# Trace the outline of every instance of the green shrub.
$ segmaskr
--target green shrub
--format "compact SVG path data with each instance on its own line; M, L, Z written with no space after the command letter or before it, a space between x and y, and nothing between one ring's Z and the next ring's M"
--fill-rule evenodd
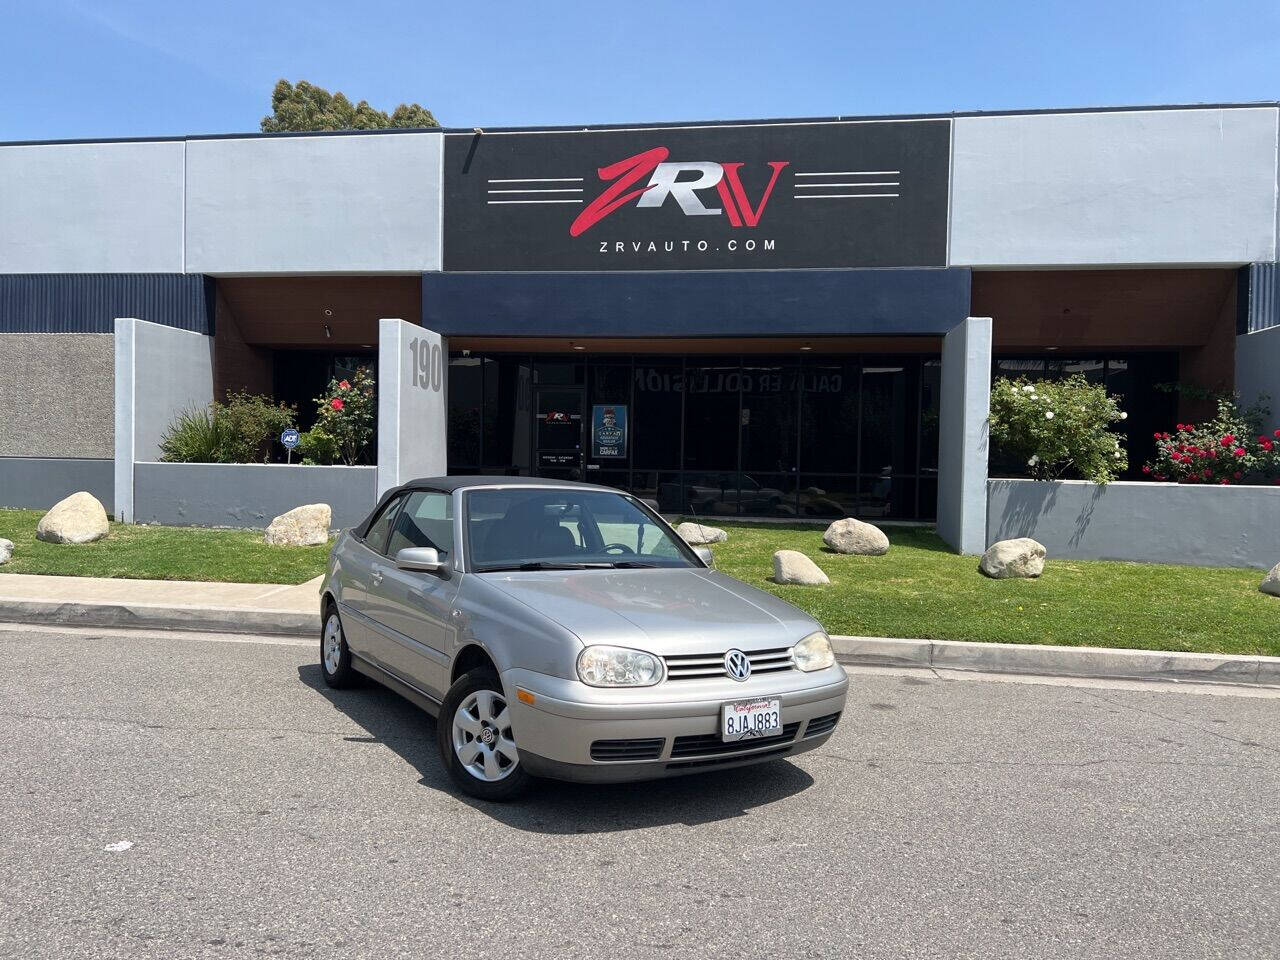
M232 447L231 426L229 421L217 413L217 405L212 403L209 407L192 409L181 412L165 431L160 442L162 462L226 463L235 461L227 458Z
M316 427L300 435L298 447L298 451L301 457L301 462L305 465L331 465L338 461L340 454L337 442L334 438L321 428Z
M1128 463L1121 436L1109 430L1110 425L1126 419L1115 398L1108 396L1103 386L1089 383L1083 376L1077 375L1061 380L1032 383L1024 379L997 378L991 391L990 440L1001 454L1024 464L1030 476L1038 480L1073 478L1106 484L1125 470Z
M293 424L296 412L287 405L274 403L271 398L240 392L228 392L226 403L212 402L208 407L183 411L168 427L160 443L163 462L249 463L270 461L273 445L281 432Z

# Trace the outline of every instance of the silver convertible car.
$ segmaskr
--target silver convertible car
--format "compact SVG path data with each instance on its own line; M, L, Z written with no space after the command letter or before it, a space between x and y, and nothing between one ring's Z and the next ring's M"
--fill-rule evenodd
M372 677L438 717L438 746L451 778L466 792L491 801L514 797L535 777L597 782L643 780L761 762L812 750L830 738L844 707L848 681L819 622L778 598L712 570L710 551L692 549L643 502L621 491L586 484L518 478L452 477L415 481L387 492L364 523L343 533L333 548L322 590L322 670L328 685L346 686L357 672Z

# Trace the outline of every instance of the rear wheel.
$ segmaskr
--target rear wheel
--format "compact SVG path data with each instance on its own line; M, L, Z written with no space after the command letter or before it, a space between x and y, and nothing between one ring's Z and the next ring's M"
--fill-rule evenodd
M329 686L335 688L344 688L352 685L356 675L351 665L351 655L336 607L330 605L327 610L321 640L321 664L325 682Z
M510 711L498 677L490 668L477 668L463 675L453 684L443 701L437 727L437 740L442 759L454 783L465 792L485 800L501 801L513 798L529 787L530 776L521 765L511 726Z

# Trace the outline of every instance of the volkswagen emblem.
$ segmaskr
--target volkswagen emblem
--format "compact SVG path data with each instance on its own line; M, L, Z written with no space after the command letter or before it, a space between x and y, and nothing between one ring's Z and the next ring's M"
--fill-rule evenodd
M724 661L727 675L736 681L745 681L750 677L752 670L751 662L747 655L740 650L732 649L725 654Z

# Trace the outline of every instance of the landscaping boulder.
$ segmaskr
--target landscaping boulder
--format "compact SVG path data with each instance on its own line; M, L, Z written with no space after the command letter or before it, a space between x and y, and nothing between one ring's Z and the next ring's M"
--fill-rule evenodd
M832 523L823 535L823 541L831 550L842 554L876 556L884 555L888 552L890 545L888 538L877 526L851 518L846 518Z
M1264 578L1261 583L1259 588L1261 592L1274 596L1280 597L1280 563L1277 563ZM1 545L5 541L0 541Z
M0 566L6 563L11 559L14 547L13 542L7 539L0 538Z
M998 579L1011 578L1037 578L1043 573L1046 551L1043 545L1031 538L1019 538L995 542L984 554L979 565L979 571L989 577Z
M794 584L816 586L830 584L829 579L813 560L801 552L790 550L778 550L773 556L774 582L780 584Z
M677 526L676 532L685 542L692 546L699 546L725 542L728 538L727 532L723 529L694 522L683 522Z
M331 508L328 504L320 503L300 506L274 518L265 533L265 543L269 545L284 546L306 546L326 544L328 540L332 514Z
M54 505L39 521L36 534L38 540L61 544L84 544L94 542L107 536L109 530L107 515L103 505L90 493L81 491L71 495Z

